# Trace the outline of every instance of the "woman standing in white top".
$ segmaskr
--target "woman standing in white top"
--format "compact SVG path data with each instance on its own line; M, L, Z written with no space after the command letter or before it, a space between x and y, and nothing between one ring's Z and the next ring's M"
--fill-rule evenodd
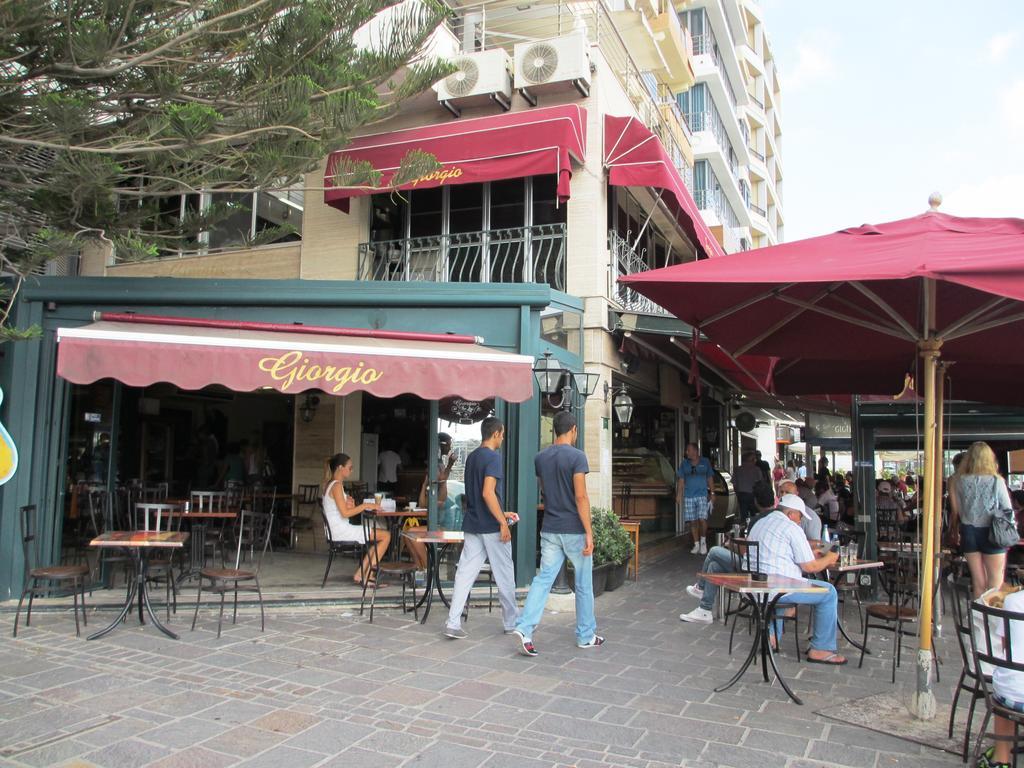
M367 543L362 526L353 524L351 518L365 511L375 511L380 508L372 502L356 505L353 499L344 492L343 483L351 474L353 466L352 460L347 454L337 453L327 461L327 475L324 489L323 506L329 529L329 535L332 541ZM385 529L375 529L372 538L376 552L375 562L379 562L387 550L390 540L390 533ZM370 554L369 550L353 576L354 581L361 586L365 575L370 576Z

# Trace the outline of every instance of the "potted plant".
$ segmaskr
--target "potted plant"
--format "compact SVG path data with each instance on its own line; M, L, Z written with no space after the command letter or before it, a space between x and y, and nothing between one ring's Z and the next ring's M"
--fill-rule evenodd
M600 596L606 589L614 590L623 584L632 550L629 534L621 525L617 514L607 508L591 508L591 523L594 545L592 579L594 597ZM574 573L570 563L568 571L570 587L575 588Z
M592 510L592 527L594 535L594 566L608 568L605 587L608 592L621 587L625 580L629 561L632 554L632 543L628 532L622 527L618 515L611 510L600 508Z

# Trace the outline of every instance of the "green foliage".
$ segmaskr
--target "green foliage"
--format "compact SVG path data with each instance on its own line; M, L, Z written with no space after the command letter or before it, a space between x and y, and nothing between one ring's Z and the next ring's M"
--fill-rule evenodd
M440 0L396 4L389 0L150 0L5 0L0 7L0 226L8 237L0 238L0 268L24 279L58 246L79 248L89 239L115 244L118 260L146 258L197 241L214 216L168 216L162 203L172 196L201 191L248 192L293 186L358 129L390 116L403 100L416 95L451 71L449 62L416 58L447 12ZM415 178L436 168L436 161L419 153L402 164L397 178ZM358 182L374 183L372 169L357 164L342 170ZM378 34L356 34L370 27Z
M593 565L598 566L606 563L623 564L629 560L632 552L632 543L628 532L622 527L618 515L611 510L604 508L591 508L591 522L594 544Z

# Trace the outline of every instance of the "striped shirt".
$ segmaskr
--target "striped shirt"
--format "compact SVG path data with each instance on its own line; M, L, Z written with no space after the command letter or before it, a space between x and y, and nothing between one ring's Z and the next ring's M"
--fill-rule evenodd
M750 532L748 537L759 542L760 571L764 573L795 578L802 578L800 564L811 562L815 559L801 526L790 520L783 512L776 510L766 515L756 522Z

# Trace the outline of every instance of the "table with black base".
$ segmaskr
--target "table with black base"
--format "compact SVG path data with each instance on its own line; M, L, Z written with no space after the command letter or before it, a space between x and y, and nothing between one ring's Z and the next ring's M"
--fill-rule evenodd
M746 598L753 608L755 627L751 649L737 673L725 684L713 690L722 692L732 687L756 660L760 652L764 682L770 682L768 670L769 664L783 689L795 703L802 704L801 699L792 691L777 667L770 641L772 618L779 599L787 594L798 593L825 593L826 588L817 586L806 580L772 575L763 581L756 581L748 574L707 573L699 576L705 581L738 594Z
M417 610L425 605L420 623L425 625L432 603L434 588L443 603L448 608L449 603L441 588L440 572L441 550L445 547L464 544L464 533L460 531L447 531L443 530L427 531L415 531L409 530L401 534L409 541L424 544L427 548L428 562L424 592L416 606Z
M150 531L111 531L99 535L90 542L90 546L100 548L118 548L130 551L135 565L135 573L128 583L125 602L118 616L105 628L89 636L88 640L98 639L113 631L127 616L137 601L140 624L145 624L144 609L153 625L163 633L173 639L179 639L177 635L159 621L150 603L147 586L148 562L148 552L157 549L182 549L189 536L188 532Z

